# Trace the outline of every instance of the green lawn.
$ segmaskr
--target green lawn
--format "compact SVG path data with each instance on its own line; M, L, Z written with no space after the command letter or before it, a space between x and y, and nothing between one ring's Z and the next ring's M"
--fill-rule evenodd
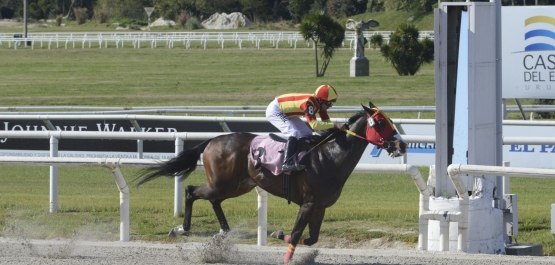
M371 101L377 105L405 106L410 105L435 105L433 65L427 65L415 76L399 77L393 68L382 60L379 51L367 50L366 54L370 60L370 77L349 78L349 61L354 53L347 48L338 50L332 60L324 77L315 78L314 52L309 48L249 49L228 48L224 49L212 48L206 50L198 48L186 49L179 47L168 49L164 47L135 49L128 47L101 49L96 48L42 49L0 49L0 56L6 63L0 64L0 70L2 74L0 106L54 105L115 106L183 106L206 105L265 105L277 95L293 91L311 93L321 84L328 83L334 86L339 94L338 105L354 106Z

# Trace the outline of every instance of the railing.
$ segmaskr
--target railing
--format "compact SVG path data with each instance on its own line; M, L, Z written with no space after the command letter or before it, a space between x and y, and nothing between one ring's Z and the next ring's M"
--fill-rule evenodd
M139 143L137 148L139 152L142 152L142 140L175 141L175 154L180 153L183 149L183 141L190 140L207 140L222 134L223 133L205 132L179 132L181 133L160 132L156 133L152 132L96 132L60 131L53 130L51 131L0 131L0 138L35 139L50 139L50 157L58 157L58 147L60 139L93 139L116 140L135 140ZM555 145L555 138L551 137L503 137L503 144L544 144ZM182 204L182 184L176 180L175 187L174 214L177 216L181 214ZM403 135L403 139L409 143L418 143L422 142L435 143L435 136L417 135ZM57 210L57 202L56 195L51 195L50 209L51 213ZM51 168L51 178L57 178L57 168ZM268 135L268 133L257 133L260 135ZM142 157L142 153L138 153L138 158ZM405 159L402 160L406 163Z
M449 222L458 222L458 244L457 251L467 252L469 207L469 195L466 187L460 178L460 174L514 177L539 178L544 178L555 179L555 169L522 168L493 166L471 165L452 164L447 168L449 176L453 183L457 191L459 198L459 211L431 211L428 206L429 198L421 196L419 220L419 250L427 250L428 234L428 220L440 220L440 251L449 251Z
M151 32L147 33L141 32L76 32L62 33L58 32L46 33L28 33L26 38L15 38L13 33L0 33L0 48L5 41L9 48L17 49L18 46L23 45L24 47L31 46L32 50L36 46L42 48L80 48L91 47L106 48L111 47L122 48L127 45L134 48L141 48L141 44L145 43L151 48L155 48L159 45L169 48L174 48L176 43L180 43L182 47L190 48L192 43L196 42L206 50L208 42L217 43L224 49L226 43L231 43L236 47L243 48L243 42L250 42L253 47L260 49L260 42L267 42L271 47L279 48L280 42L286 42L290 48L297 49L297 42L305 43L305 47L310 47L311 43L306 41L299 32L295 31L271 32L246 32ZM364 36L369 39L372 35L382 34L384 42L388 42L393 31L365 31ZM352 31L346 31L344 45L352 49L357 35ZM433 39L434 35L434 31L420 31L419 39L429 38ZM368 48L370 48L370 42L368 42Z
M267 106L168 106L146 107L116 107L72 106L0 106L0 116L5 112L14 115L42 115L46 114L67 115L83 115L116 114L170 114L174 113L190 115L195 114L227 114L228 116L239 115L264 115ZM435 106L381 106L380 109L388 113L395 112L415 112L420 119L423 112L436 112ZM522 105L522 111L531 113L538 112L555 112L555 105ZM359 111L361 107L351 106L335 106L327 111L330 113L353 113ZM521 112L520 107L513 105L507 105L506 112L510 113Z
M120 192L120 240L125 242L130 240L130 235L129 202L130 196L128 187L119 167L148 167L159 162L155 160L135 159L115 159L99 158L95 159L87 158L60 158L56 157L44 158L20 157L0 157L0 164L6 164L24 166L83 166L83 165L107 167L113 175ZM385 172L392 173L408 173L415 182L421 194L430 194L425 181L417 168L411 165L374 165L357 165L353 172L358 173L381 173ZM258 237L257 244L264 247L267 243L267 192L257 186L256 188L258 195ZM57 189L57 179L53 183L52 179L50 190ZM201 166L197 168L203 169Z

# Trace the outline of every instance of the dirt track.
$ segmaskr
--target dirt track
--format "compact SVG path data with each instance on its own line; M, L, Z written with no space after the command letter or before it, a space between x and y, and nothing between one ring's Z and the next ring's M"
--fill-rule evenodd
M171 244L136 242L71 241L65 240L35 240L0 238L0 264L148 264L283 264L282 259L287 247L259 247L254 245L201 243L175 243ZM333 249L304 247L297 248L292 264L390 264L427 264L472 265L541 264L555 264L555 257L508 256L494 255L448 253L424 251L391 249Z

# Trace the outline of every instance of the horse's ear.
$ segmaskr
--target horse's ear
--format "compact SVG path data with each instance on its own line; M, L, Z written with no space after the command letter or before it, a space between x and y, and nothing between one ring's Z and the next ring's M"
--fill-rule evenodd
M374 113L374 109L373 111L372 109L365 106L361 104L361 105L366 112L370 114L373 114Z
M371 108L378 108L371 102L369 102L370 109Z

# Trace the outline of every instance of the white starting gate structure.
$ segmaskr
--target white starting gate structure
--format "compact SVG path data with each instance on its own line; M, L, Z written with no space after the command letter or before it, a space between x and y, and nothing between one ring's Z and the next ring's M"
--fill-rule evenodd
M541 177L555 178L555 169L514 168L502 167L502 134L503 104L501 84L501 1L491 0L491 2L440 2L439 8L435 10L436 153L435 164L431 170L428 182L433 194L426 203L426 208L421 208L419 248L423 250L458 251L473 253L498 254L506 254L506 249L511 242L509 236L516 235L518 226L516 195L507 193L508 179L504 180L502 176Z
M427 242L420 242L420 249L460 251L475 253L505 253L502 223L503 214L501 210L493 208L495 176L462 176L454 186L449 177L447 169L452 163L475 165L502 166L502 99L499 75L497 32L497 16L500 12L500 3L490 2L440 2L439 8L435 10L436 140L435 169L431 170L429 184L434 191L434 197L430 201L430 209L444 213L441 217L429 220Z

